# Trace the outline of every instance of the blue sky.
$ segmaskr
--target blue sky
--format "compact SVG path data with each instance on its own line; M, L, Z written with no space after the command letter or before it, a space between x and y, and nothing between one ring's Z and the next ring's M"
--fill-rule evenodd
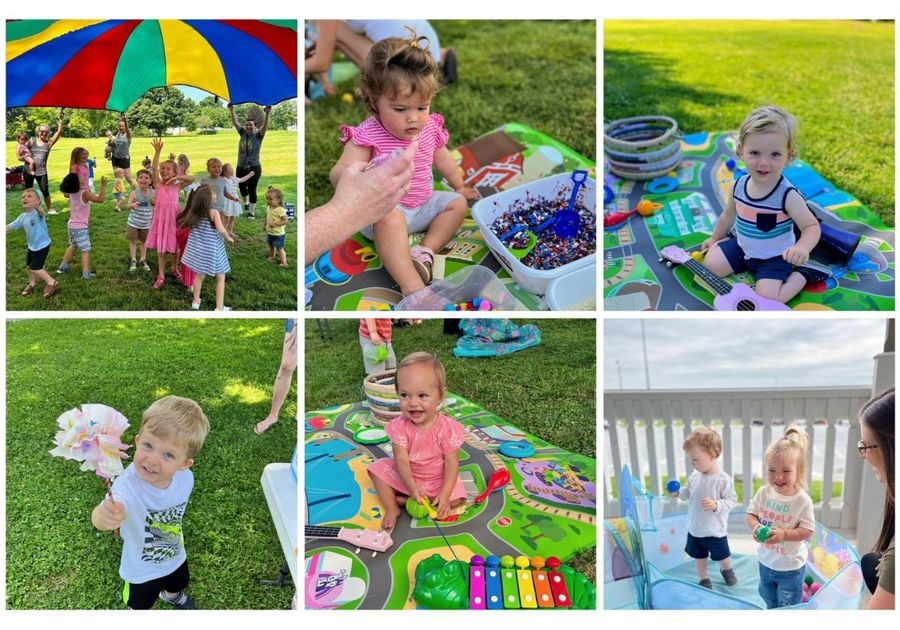
M885 319L709 319L654 319L644 320L651 387L655 389L678 388L785 387L845 385L871 385L874 369L873 358L882 350L885 333ZM603 351L604 389L619 389L618 371L621 367L623 389L641 389L646 388L639 319L609 319L604 322Z

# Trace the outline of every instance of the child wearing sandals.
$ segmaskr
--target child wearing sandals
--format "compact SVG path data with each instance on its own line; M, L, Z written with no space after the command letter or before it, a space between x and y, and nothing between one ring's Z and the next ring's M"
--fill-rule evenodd
M374 241L377 253L404 296L415 293L431 281L434 252L439 250L450 240L464 220L467 210L467 199L476 199L479 193L465 185L462 173L446 146L449 138L441 115L430 112L431 102L439 89L437 64L427 51L427 39L413 35L409 38L388 38L380 41L371 48L360 77L360 95L372 116L355 127L341 126L343 153L329 175L334 186L346 168L353 163L387 159L394 151L406 148L418 141L414 162L414 174L406 193L397 206L378 222L362 230L363 234ZM432 165L444 176L455 192L433 190ZM409 234L424 231L425 235L420 244L409 247Z
M23 212L11 223L7 225L7 232L24 228L27 244L26 266L28 275L28 282L20 294L24 297L30 296L35 290L38 278L45 282L44 298L52 297L58 290L60 284L51 277L44 267L51 243L47 228L46 217L41 207L43 203L43 194L39 189L27 188L22 193L22 200Z

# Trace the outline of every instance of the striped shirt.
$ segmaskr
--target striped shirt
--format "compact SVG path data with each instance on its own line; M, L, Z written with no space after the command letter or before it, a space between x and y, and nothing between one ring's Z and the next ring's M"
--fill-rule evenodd
M376 331L383 341L390 342L392 337L392 321L388 318L375 318L376 326ZM360 336L371 339L371 336L365 319L360 319L358 332Z
M735 181L733 192L737 214L735 225L738 243L744 252L746 258L765 259L781 256L785 249L795 244L794 222L787 213L785 203L790 191L796 189L782 175L772 191L763 198L757 199L750 197L747 191L747 184L750 178L748 174Z
M432 166L436 150L445 146L449 139L449 133L444 127L444 119L440 114L432 113L418 137L419 147L414 157L414 171L407 195L398 202L407 209L417 208L427 201L433 192ZM353 140L354 145L372 148L371 159L385 154L390 155L393 150L407 148L411 141L401 140L392 135L383 127L378 119L374 116L365 120L358 127L341 126L341 145Z
M127 225L136 229L149 229L151 225L153 210L151 201L155 196L155 190L149 188L146 195L142 192L140 188L134 190L135 201L140 204L137 208L131 209L127 221Z
M203 274L207 276L213 276L219 273L226 273L230 271L230 267L223 239L210 220L203 219L190 232L181 262L196 273Z

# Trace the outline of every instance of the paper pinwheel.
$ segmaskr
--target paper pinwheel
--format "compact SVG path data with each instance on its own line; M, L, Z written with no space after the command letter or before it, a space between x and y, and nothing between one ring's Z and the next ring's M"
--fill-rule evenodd
M109 480L123 473L122 460L128 457L123 451L130 446L121 442L121 435L129 425L127 419L118 411L108 406L100 404L85 404L80 409L76 408L65 412L56 421L61 429L53 440L57 447L48 452L52 455L82 462L81 471L94 471L99 477Z

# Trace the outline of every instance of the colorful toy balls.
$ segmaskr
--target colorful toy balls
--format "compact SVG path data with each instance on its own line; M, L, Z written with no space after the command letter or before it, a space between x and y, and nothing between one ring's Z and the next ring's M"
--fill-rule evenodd
M443 308L444 311L493 311L493 304L485 298L477 297L470 301L465 302L446 304Z

